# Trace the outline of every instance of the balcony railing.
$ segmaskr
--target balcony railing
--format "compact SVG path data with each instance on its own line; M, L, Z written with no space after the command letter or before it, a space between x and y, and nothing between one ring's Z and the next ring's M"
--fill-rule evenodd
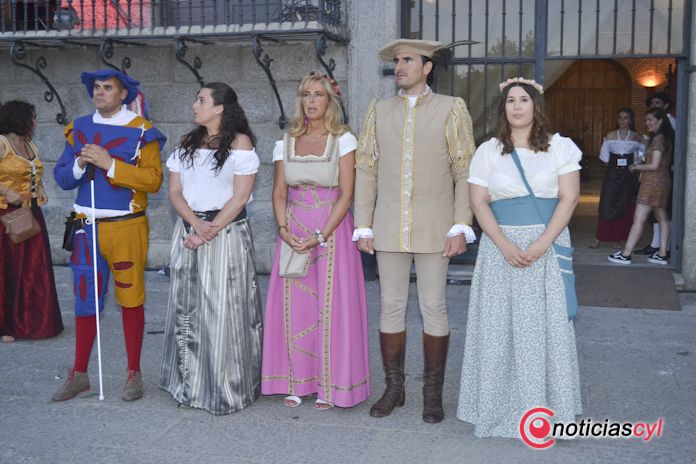
M340 38L344 36L342 0L171 0L0 0L0 40L56 38L77 39L81 38L138 37L148 36L163 37L184 35L195 36L219 35L223 36L246 35L256 33L273 33L323 32Z

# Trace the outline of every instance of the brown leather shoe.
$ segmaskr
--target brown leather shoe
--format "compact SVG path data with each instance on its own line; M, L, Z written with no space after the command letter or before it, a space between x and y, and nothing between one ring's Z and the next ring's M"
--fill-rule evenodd
M65 401L73 398L82 392L89 391L90 387L88 375L87 373L76 371L72 368L68 370L68 375L65 382L52 397L52 401Z
M123 389L122 398L125 401L133 401L138 399L143 396L143 387L141 373L136 371L128 370L127 373L127 379Z
M439 337L430 335L423 333L424 354L423 395L423 420L428 423L437 423L443 420L444 416L444 412L442 404L442 396L449 339L449 335Z
M386 388L383 396L370 408L370 415L373 417L384 417L389 415L395 407L404 405L405 401L405 392L404 388L405 378L404 369L406 341L406 331L391 334L380 332L380 341L385 377Z

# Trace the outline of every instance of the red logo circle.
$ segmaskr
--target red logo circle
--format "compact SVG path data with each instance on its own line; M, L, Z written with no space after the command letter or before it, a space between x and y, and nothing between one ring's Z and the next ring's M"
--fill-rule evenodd
M529 410L520 418L519 431L520 435L524 443L529 446L536 449L544 449L553 445L555 440L551 438L545 440L549 435L551 431L551 425L548 417L554 416L554 412L548 408L542 407L537 407ZM537 416L544 413L547 417Z

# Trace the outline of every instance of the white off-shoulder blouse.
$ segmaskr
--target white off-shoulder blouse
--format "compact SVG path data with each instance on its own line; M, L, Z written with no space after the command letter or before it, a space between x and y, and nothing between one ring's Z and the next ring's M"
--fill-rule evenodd
M215 162L214 155L215 151L211 149L199 149L195 152L193 165L189 166L180 160L181 148L177 148L170 156L166 163L167 169L180 175L184 198L193 211L201 211L220 210L234 195L234 175L249 175L257 173L260 163L259 158L255 150L230 150L229 156L218 173L214 171ZM251 195L249 201L253 201Z
M535 195L540 198L558 198L558 176L582 169L579 163L583 154L570 138L554 134L551 139L548 151L544 152L535 152L531 150L522 148L516 148L527 179ZM488 188L492 201L526 196L528 193L511 155L502 155L502 145L497 138L492 138L478 147L471 162L468 182Z

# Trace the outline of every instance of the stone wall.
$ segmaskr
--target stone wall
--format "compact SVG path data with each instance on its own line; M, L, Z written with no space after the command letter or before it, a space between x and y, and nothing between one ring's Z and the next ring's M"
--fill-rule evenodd
M200 72L205 82L220 81L230 84L236 91L258 138L257 150L262 162L254 189L254 201L249 208L258 272L270 272L276 237L276 226L272 211L271 196L273 177L272 151L275 141L284 133L277 125L279 109L265 74L254 59L250 42L226 42L218 38L213 45L188 44L186 60L190 62L198 55L204 64ZM354 0L347 3L346 11L350 41L346 46L328 41L327 63L332 57L336 63L334 74L343 91L344 101L351 125L357 135L362 118L372 98L392 95L395 89L393 76L382 76L382 65L376 53L386 43L399 37L400 0ZM158 41L143 47L117 45L111 62L118 63L127 55L133 62L128 74L139 80L149 103L153 121L169 138L161 157L163 164L181 136L192 127L191 105L199 87L190 71L175 59L173 39L170 46ZM0 101L19 98L36 105L39 125L34 138L46 167L44 180L50 199L45 211L55 263L67 263L68 254L61 249L64 216L70 211L75 192L59 190L53 179L52 170L64 147L63 128L54 121L59 105L42 99L46 88L37 76L13 64L5 48L0 51ZM104 68L95 48L69 45L64 49L29 50L25 62L34 63L38 56L45 56L48 65L44 72L56 89L66 105L69 119L92 112L93 108L78 77L82 71ZM312 41L287 41L279 44L263 42L264 51L273 59L271 66L288 118L292 117L297 81L311 69L321 69ZM149 196L150 240L148 267L155 268L168 264L172 229L176 216L167 199L167 177L165 168L165 182L159 192Z
M273 174L272 153L274 142L283 135L277 123L279 108L265 74L255 61L250 42L217 42L213 45L189 44L186 59L190 61L198 55L204 64L200 72L206 82L223 81L234 88L258 138L257 150L262 162L256 181L253 202L249 209L259 272L269 272L275 243L276 229L270 200ZM190 71L176 60L173 46L159 43L140 47L117 46L112 62L119 63L124 56L130 57L132 62L129 74L141 81L141 87L148 100L154 124L168 136L168 142L162 154L163 164L181 136L192 127L191 105L199 87ZM0 54L0 101L22 99L36 105L39 124L34 138L46 167L44 181L50 200L44 210L49 230L55 263L66 263L69 255L61 249L64 217L70 209L76 192L60 190L53 179L52 170L64 147L63 128L54 121L59 108L57 103L44 101L45 86L36 75L13 64L5 48ZM82 71L104 68L98 57L96 49L71 45L62 50L56 49L30 50L25 61L34 63L38 56L45 56L48 65L44 71L66 105L69 119L92 112L93 108L79 77ZM314 53L314 42L291 41L279 44L264 43L264 50L273 60L271 68L282 98L286 114L292 117L297 81L307 72L321 67ZM150 221L150 249L148 266L155 268L168 264L172 229L176 216L167 199L167 177L165 168L165 182L159 192L150 196L148 214ZM347 67L347 47L330 42L325 61L333 58L337 64L334 74L340 85L346 89ZM345 102L350 111L350 98Z
M687 133L685 175L684 210L684 225L682 265L682 275L684 279L684 288L691 290L696 290L696 216L693 212L696 212L696 75L693 71L689 73L688 92L689 103L687 119ZM696 34L691 33L691 64L696 60ZM696 7L692 12L691 26L693 31L696 26Z

